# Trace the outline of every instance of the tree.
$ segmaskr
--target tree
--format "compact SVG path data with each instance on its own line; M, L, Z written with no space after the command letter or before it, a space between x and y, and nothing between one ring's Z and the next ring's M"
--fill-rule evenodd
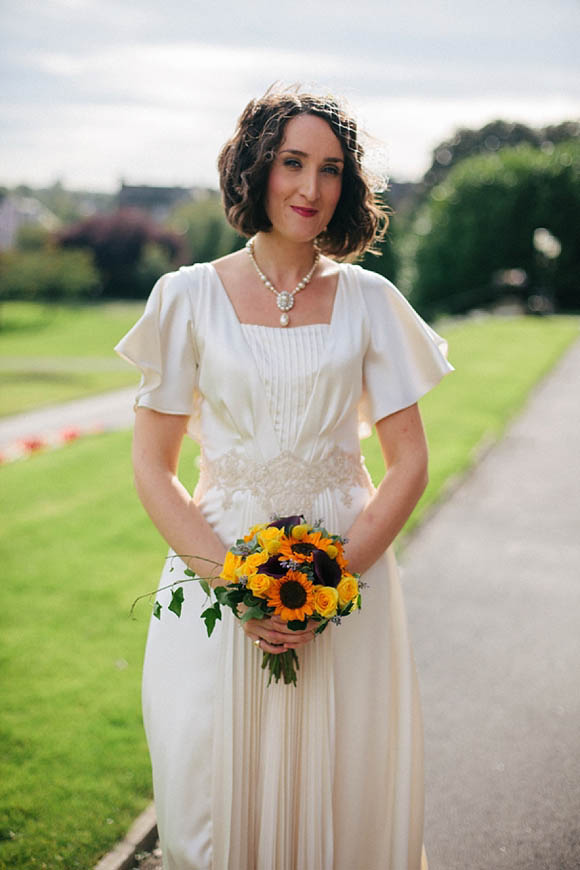
M426 317L439 312L460 312L492 301L505 291L512 275L517 277L516 285L526 296L537 290L551 294L557 307L570 310L580 308L579 278L580 270L580 142L572 140L556 146L549 152L527 146L503 148L494 154L463 159L429 195L415 222L417 275L411 298ZM539 228L546 228L561 243L561 253L550 263L534 246L534 232Z
M20 300L50 302L57 301L80 301L94 298L99 292L99 276L93 264L91 253L84 251L66 251L48 247L42 249L4 252L0 257L0 301L16 299Z
M103 295L111 297L132 298L146 296L157 277L173 265L184 261L182 241L176 233L158 226L145 213L135 209L125 209L109 215L96 215L76 223L62 231L58 237L58 243L65 248L78 248L92 251L101 279ZM155 264L154 268L147 268L147 262Z
M208 262L240 248L246 242L229 224L225 217L220 195L216 192L201 198L179 204L173 212L168 222L168 226L183 237L190 262Z
M392 281L396 283L399 261L397 244L400 230L399 219L396 214L390 212L387 232L381 243L375 247L377 253L368 253L364 255L361 264L364 268L377 272ZM382 196L383 204L388 204L392 197L387 193Z
M559 124L535 129L520 123L495 120L476 130L461 127L453 136L437 145L432 152L432 162L422 181L423 189L428 190L442 182L450 170L462 160L480 154L494 154L502 148L526 144L550 154L555 145L574 139L580 142L580 123L575 121L565 121Z

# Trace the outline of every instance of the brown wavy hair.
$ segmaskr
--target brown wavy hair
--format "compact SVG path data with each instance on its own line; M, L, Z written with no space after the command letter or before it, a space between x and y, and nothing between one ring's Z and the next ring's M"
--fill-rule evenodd
M271 165L283 140L286 125L291 118L304 114L312 114L326 121L341 144L345 162L343 171L341 196L327 228L317 237L317 244L322 253L340 258L362 255L383 238L388 224L388 211L372 190L370 177L363 167L363 149L355 121L334 97L323 97L295 89L282 91L269 89L264 96L249 103L240 117L233 137L222 148L218 160L221 192L227 220L241 235L249 237L260 231L269 231L272 226L265 209L265 193Z

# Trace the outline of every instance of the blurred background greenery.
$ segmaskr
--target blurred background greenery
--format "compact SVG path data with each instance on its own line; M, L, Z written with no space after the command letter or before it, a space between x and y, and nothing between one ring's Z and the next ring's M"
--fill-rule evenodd
M392 213L389 232L378 257L367 255L363 264L382 273L398 284L422 315L430 318L510 303L530 312L575 311L580 307L578 280L580 264L580 123L569 121L539 129L498 119L477 130L463 129L434 148L431 166L420 181L399 184L394 179L384 198ZM243 243L224 218L218 193L211 189L123 185L116 195L69 191L58 183L47 189L18 188L0 190L0 301L11 300L96 302L103 299L144 299L159 275L182 264L210 260L233 251Z

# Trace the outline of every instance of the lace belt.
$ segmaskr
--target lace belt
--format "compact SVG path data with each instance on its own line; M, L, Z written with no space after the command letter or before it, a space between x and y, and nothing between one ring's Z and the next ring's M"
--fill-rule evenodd
M326 489L331 489L339 492L346 507L352 504L351 487L358 486L367 489L372 485L360 454L350 453L335 445L322 460L308 462L288 451L284 451L267 463L261 463L246 457L234 450L225 453L216 460L209 462L202 453L197 494L202 495L213 487L224 491L223 509L232 508L234 492L246 491L261 502L268 516L282 510L287 513L298 512L310 516L315 498Z

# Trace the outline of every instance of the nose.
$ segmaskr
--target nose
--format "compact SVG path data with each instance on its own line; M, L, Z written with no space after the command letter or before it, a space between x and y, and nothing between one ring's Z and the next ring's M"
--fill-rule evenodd
M315 169L311 170L310 169L302 172L301 183L301 192L306 199L310 202L316 201L319 195L319 179L317 171Z

